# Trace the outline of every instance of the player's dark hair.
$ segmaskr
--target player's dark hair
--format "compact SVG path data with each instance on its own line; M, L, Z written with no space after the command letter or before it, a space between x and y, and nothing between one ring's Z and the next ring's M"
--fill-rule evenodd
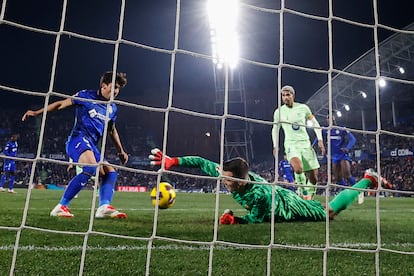
M223 171L229 171L233 173L233 177L237 178L244 179L247 174L249 170L249 166L247 162L242 158L238 157L228 160L223 163Z
M126 73L117 72L115 82L121 87L119 88L123 88L127 83ZM100 80L101 85L103 83L108 84L112 82L113 73L112 71L108 71L103 74Z

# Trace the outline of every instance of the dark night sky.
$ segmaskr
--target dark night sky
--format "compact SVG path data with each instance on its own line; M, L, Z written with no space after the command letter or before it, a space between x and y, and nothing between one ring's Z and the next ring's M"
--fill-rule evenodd
M7 24L0 24L0 85L45 93L49 87L55 42L55 36L26 31ZM119 50L118 70L127 72L128 83L118 99L151 106L166 107L168 99L171 55L123 44ZM60 43L53 91L73 94L80 89L97 88L101 73L112 69L114 46L63 35ZM158 48L172 50L174 45L176 1L146 0L135 1L127 0L126 5L123 39ZM316 69L328 69L328 28L326 22L305 18L286 12L284 16L284 62ZM212 64L209 60L181 54L176 55L173 105L201 112L213 112L214 88ZM279 64L279 15L261 12L244 6L241 10L240 31L242 58L258 62ZM91 1L69 0L64 30L74 33L113 40L117 38L120 9L120 1L97 0ZM254 118L271 120L274 108L277 104L277 70L242 62L242 67L248 100L256 105L252 109L260 110ZM181 0L179 48L206 55L210 54L209 26L205 9L205 1ZM8 0L4 19L36 28L55 31L59 30L63 1L53 0L32 1L20 0ZM333 32L334 68L342 69L373 47L373 30L333 20ZM379 23L396 28L402 28L414 21L411 0L377 0ZM305 101L327 82L327 75L282 68L282 85L290 84L296 87L298 101ZM374 24L373 1L347 0L332 0L334 16L369 24ZM328 16L328 0L285 0L286 8L324 17ZM3 96L2 106L7 107L18 105L22 110L43 104L43 98L13 93L1 89ZM258 0L246 0L242 3L268 8L280 9L280 1ZM380 39L384 39L394 33L379 28Z
M44 91L48 90L55 39L52 35L39 34L16 28L3 23L0 27L0 57L2 64L0 84L8 86L37 91ZM97 78L102 71L111 69L113 58L113 45L87 41L65 35L61 38L54 90L71 94L79 89L97 85ZM126 1L126 8L123 37L128 40L160 48L169 49L173 48L176 1L152 1ZM284 19L284 62L319 69L328 69L328 61L327 26L326 22L309 19L286 13ZM170 55L163 54L126 45L121 45L119 57L119 71L127 71L130 82L125 91L126 96L144 94L148 91L161 90L168 91L170 64ZM242 58L272 64L279 63L279 15L264 13L243 7L240 31L242 44ZM88 1L87 5L82 1L68 1L65 30L99 38L116 39L117 35L120 7L119 1ZM209 35L204 1L182 0L181 5L180 33L179 48L208 55L210 51ZM56 31L59 29L62 1L48 0L42 2L42 6L33 1L12 0L7 1L5 19L30 26ZM333 21L334 67L341 69L374 46L372 30L335 21ZM177 93L185 90L194 92L212 86L212 70L209 60L177 54L175 78ZM397 28L401 28L414 21L408 1L378 0L379 22ZM325 81L327 76L284 68L282 72L282 82L294 85L298 91L298 100L306 101ZM345 0L333 1L333 9L335 16L370 24L374 23L372 1ZM247 64L243 65L247 87L253 89L274 89L276 85L276 71ZM318 0L310 1L286 0L286 8L321 16L328 16L328 0ZM255 1L251 0L244 3L270 8L280 8L279 1ZM393 33L380 30L380 37L383 38Z

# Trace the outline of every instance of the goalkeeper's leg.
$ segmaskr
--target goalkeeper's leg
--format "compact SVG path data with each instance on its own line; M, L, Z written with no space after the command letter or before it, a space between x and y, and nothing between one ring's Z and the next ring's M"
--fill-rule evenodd
M357 190L345 189L342 191L329 202L329 205L333 212L329 214L330 218L333 219L333 217L350 206L358 197L361 192ZM364 178L351 187L357 188L366 189L373 186L372 182L368 179Z
M329 215L331 219L340 212L344 210L350 206L354 202L355 202L361 192L362 191L356 190L345 189L330 201L329 205L332 210ZM391 184L385 179L377 175L376 171L371 169L367 169L365 173L363 178L351 187L362 189L372 188L377 189L379 184L380 185L385 188L390 189L392 188L392 184Z

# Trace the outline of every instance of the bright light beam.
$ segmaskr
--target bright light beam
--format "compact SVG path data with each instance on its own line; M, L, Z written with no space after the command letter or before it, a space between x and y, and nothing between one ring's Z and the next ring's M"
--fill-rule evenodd
M385 79L383 78L379 78L379 86L382 88L386 86L386 84L387 84Z
M223 1L219 0L209 0L207 6L210 23L210 30L212 50L213 61L217 66L217 68L222 68L223 65L227 65L234 69L238 64L240 48L239 45L239 35L237 30L238 24L239 5L238 0L227 0Z
M367 98L367 94L363 91L360 91L360 93L363 98Z

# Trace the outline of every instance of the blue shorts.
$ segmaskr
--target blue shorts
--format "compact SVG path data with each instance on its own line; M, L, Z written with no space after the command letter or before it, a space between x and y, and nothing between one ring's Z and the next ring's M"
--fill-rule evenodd
M289 183L293 183L294 181L294 179L292 175L283 175L284 179L288 181Z
M15 172L16 168L15 161L13 160L5 160L4 162L3 171L6 172Z
M68 155L73 161L74 162L78 162L79 160L80 155L84 152L88 150L90 150L94 153L95 159L98 163L100 161L101 155L96 145L94 144L86 138L84 137L76 136L74 137L69 137L67 142L66 143L66 151Z
M335 164L339 163L343 160L346 160L351 162L352 161L348 154L346 153L339 153L337 154L333 154L331 157L332 163L336 163Z

